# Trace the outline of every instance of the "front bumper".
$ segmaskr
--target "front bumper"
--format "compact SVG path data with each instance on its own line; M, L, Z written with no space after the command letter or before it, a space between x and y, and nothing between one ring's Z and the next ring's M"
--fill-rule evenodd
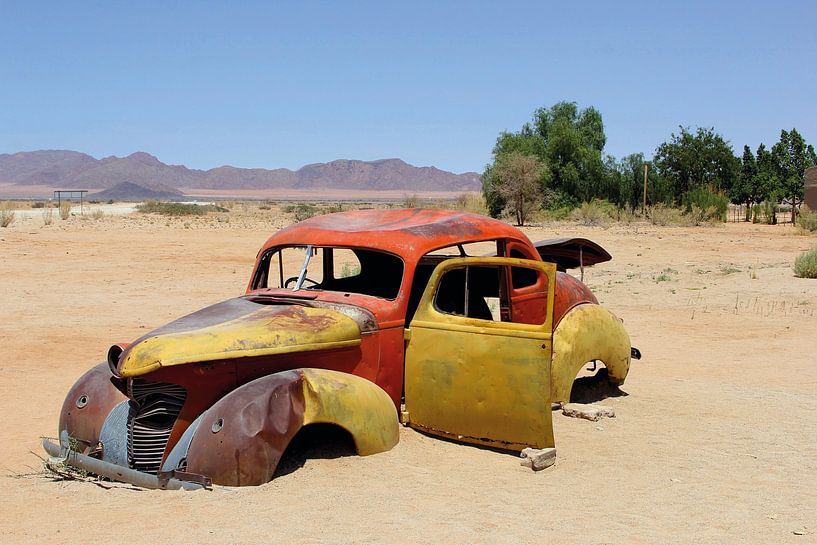
M45 437L42 442L43 447L50 457L59 458L61 462L78 469L116 481L128 483L145 489L186 490L209 489L211 485L210 480L205 478L198 478L199 483L177 478L174 472L161 472L157 475L142 472L105 461L80 453L69 448L67 433L63 432L60 438L60 445L55 444Z

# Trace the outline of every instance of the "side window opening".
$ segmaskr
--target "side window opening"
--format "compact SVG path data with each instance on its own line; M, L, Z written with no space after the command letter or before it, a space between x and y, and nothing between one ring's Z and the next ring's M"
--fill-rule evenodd
M506 276L509 272L511 276L523 274L533 276L532 285L547 287L547 279L541 271L524 267L491 266L476 265L461 267L447 271L440 280L435 297L434 304L438 312L481 320L537 325L545 324L547 317L547 289L537 289L530 293L519 297L510 296L506 287Z
M435 298L435 306L440 312L482 320L502 321L501 299L500 295L501 277L501 269L497 267L485 266L470 266L449 270L441 279Z
M522 267L513 267L511 276L512 284L512 288L516 290L536 285L538 276L535 270ZM529 259L529 257L519 250L514 248L510 250L508 257L525 259Z
M432 251L422 257L416 266L408 303L405 323L409 324L413 318L420 300L435 267L440 263L448 259L459 257L490 255L501 255L504 250L504 240L498 239L492 239L485 241L452 245ZM498 301L494 306L498 307Z

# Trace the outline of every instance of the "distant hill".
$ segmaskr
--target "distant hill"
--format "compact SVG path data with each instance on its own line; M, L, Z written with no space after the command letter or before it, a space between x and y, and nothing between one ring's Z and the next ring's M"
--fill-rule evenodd
M182 192L173 188L165 186L163 189L157 187L149 188L129 182L122 182L112 187L95 193L88 194L88 199L97 200L107 200L111 199L121 201L167 200L180 199L184 197Z
M182 188L193 188L227 190L232 189L265 189L270 188L392 190L419 191L474 191L480 188L479 174L472 172L457 174L431 167L416 167L398 159L386 159L374 161L343 160L307 165L295 171L287 169L252 169L223 166L205 171L193 169L180 165L167 165L148 153L137 152L125 157L110 157L96 159L86 154L72 151L43 151L0 154L0 183L90 189L107 189L126 182L158 191Z

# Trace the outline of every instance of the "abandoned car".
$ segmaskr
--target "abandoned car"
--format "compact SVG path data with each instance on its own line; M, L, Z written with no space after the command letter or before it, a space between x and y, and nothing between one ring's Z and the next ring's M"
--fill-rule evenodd
M474 214L439 210L411 209L351 211L314 217L284 229L270 237L259 252L245 294L205 308L161 327L128 344L112 345L106 362L92 368L76 382L65 399L59 421L60 446L44 440L46 451L90 472L148 487L168 488L207 485L258 485L270 481L286 448L300 430L314 424L337 425L350 435L360 456L390 450L398 441L399 422L429 434L511 450L553 447L552 404L568 402L576 375L588 361L603 361L610 382L620 385L629 373L631 344L621 320L600 305L584 283L563 271L610 260L609 253L587 239L562 239L533 244L521 231L503 222Z

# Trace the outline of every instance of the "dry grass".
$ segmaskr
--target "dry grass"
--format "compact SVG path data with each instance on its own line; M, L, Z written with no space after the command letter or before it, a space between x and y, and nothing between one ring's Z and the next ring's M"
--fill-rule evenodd
M46 226L53 224L54 208L50 206L46 206L42 208L42 214L43 224Z
M664 226L689 226L694 225L694 221L681 210L665 206L666 205L658 204L653 206L648 210L647 214L651 223L655 225Z
M59 215L62 220L67 220L70 215L71 206L69 202L62 202L59 206Z
M5 228L9 226L14 221L15 217L15 213L13 209L11 203L7 201L0 203L0 227Z

